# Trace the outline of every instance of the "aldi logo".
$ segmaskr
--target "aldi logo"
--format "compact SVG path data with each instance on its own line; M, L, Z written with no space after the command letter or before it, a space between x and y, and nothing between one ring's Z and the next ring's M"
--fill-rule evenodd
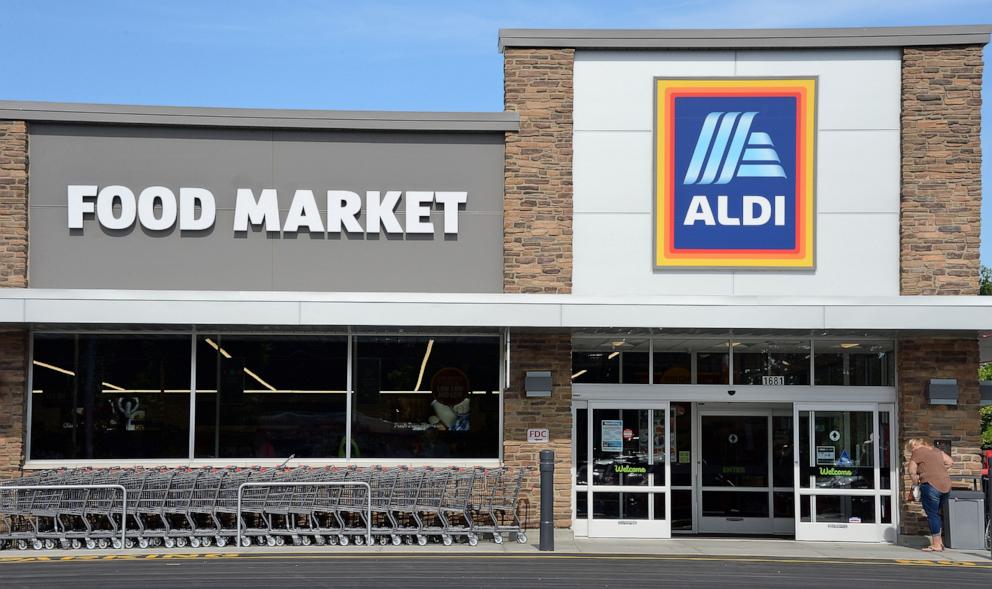
M814 177L816 114L816 78L738 78L724 79L682 78L655 78L655 268L789 268L810 269L814 268Z

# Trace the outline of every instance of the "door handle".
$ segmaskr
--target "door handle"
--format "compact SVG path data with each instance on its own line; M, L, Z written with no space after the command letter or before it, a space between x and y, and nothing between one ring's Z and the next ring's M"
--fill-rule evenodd
M743 521L743 517L727 517L726 520L729 521L736 522Z

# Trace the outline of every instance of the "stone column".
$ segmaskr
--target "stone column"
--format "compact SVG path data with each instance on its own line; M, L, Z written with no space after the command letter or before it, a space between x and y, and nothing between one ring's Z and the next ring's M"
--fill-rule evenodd
M521 515L526 517L526 526L533 528L538 526L540 509L539 474L537 470L540 449L552 449L555 453L555 527L571 527L571 440L572 430L571 407L571 333L525 333L511 332L509 390L504 393L504 463L510 467L523 467L528 468L521 499ZM554 387L550 397L526 398L524 390L525 372L551 370ZM547 444L526 442L528 428L548 428L550 440Z
M0 288L22 288L27 286L27 251L28 247L27 222L27 124L23 121L0 121ZM17 476L23 464L23 447L25 435L24 419L25 415L27 357L26 331L22 329L5 329L0 332L0 479Z
M982 46L920 47L903 49L902 76L902 190L900 212L900 271L902 295L973 295L978 293L981 186L980 110L981 106ZM900 495L902 534L915 535L929 533L919 503L904 501L910 480L905 468L905 441L916 436L950 439L956 464L952 474L979 476L980 431L978 378L979 352L975 333L958 337L906 337L898 342L899 439L902 457ZM956 378L961 392L957 406L931 406L926 399L926 385L930 378Z

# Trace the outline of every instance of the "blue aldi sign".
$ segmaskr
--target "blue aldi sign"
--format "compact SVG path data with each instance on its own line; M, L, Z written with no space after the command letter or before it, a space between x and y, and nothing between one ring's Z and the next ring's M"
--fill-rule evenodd
M657 78L655 125L655 268L814 268L814 188L816 79L734 79Z

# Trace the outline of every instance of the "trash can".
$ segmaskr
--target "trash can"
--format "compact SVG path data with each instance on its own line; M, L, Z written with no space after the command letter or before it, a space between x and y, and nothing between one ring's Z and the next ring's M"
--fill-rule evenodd
M985 494L979 491L951 490L942 508L942 515L943 523L942 538L944 543L948 548L957 549L985 549Z

